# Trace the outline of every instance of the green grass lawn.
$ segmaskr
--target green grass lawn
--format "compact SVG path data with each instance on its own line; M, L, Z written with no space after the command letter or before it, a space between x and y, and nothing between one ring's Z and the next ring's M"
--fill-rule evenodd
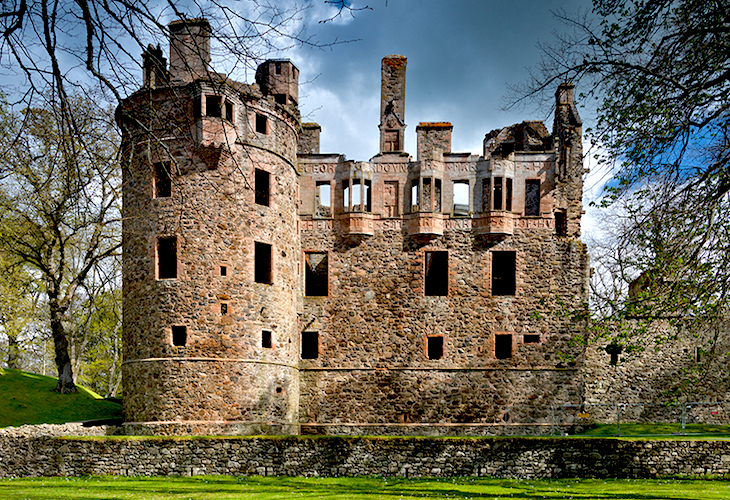
M682 427L680 423L669 424L657 423L621 423L620 428L615 424L600 424L577 436L586 436L607 437L619 435L624 436L667 436L679 435L682 431ZM730 436L730 425L694 424L686 424L684 431L687 436L700 435Z
M599 499L612 500L629 499L652 500L715 500L730 498L730 483L722 481L680 480L520 480L459 478L449 479L342 478L295 478L204 476L191 478L171 477L139 478L102 477L84 478L49 478L0 480L0 499L62 500L67 499L138 499L151 500L176 499L215 500L236 499L304 499L347 500L440 498L459 499L569 499L580 500Z
M86 420L113 418L120 418L122 414L121 404L105 400L88 389L78 386L78 393L63 395L52 391L58 382L56 378L14 370L0 369L0 427L47 423L56 424Z

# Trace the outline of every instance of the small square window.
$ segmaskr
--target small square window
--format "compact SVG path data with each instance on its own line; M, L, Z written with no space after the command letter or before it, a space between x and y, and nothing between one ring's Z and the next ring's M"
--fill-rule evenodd
M264 348L268 349L272 348L272 333L269 331L262 331L262 338L261 342L262 348Z
M224 303L226 302L220 304L220 309L221 315L228 315L229 311L229 307L228 303Z
M171 327L172 331L172 340L173 346L185 346L187 342L187 337L186 326L179 325L175 325Z
M220 266L220 276L222 277L226 277L227 275L227 266Z
M301 359L317 359L319 353L318 332L306 331L301 333Z
M286 104L287 98L286 94L275 94L274 97L275 102L282 105Z
M427 351L428 359L433 360L441 359L443 356L443 336L428 336L427 339Z
M539 343L540 341L540 335L538 334L526 334L524 335L523 336L523 342L526 344L535 343Z

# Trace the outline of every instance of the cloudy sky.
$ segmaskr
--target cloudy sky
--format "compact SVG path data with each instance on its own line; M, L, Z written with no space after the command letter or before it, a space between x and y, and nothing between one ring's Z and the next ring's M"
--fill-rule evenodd
M399 54L408 57L406 87L406 150L415 155L415 127L421 121L449 121L454 125L452 151L480 153L483 136L491 130L527 119L543 119L551 129L553 117L533 109L502 111L507 84L526 80L528 67L537 65L540 55L536 43L552 41L552 31L565 29L553 14L558 8L570 12L590 8L590 0L370 0L353 4L354 7L368 5L371 9L348 14L330 23L318 24L311 22L326 15L318 0L313 0L314 7L302 17L308 28L322 43L331 40L357 40L323 49L297 47L285 53L301 70L300 104L304 120L317 122L322 126L321 151L343 153L350 159L367 160L377 153L380 87L380 66L382 57L389 54Z

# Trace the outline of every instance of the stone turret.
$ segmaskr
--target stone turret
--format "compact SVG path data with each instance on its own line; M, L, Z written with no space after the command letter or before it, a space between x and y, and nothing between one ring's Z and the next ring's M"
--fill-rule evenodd
M211 27L206 19L194 19L190 20L180 20L174 21L169 25L170 39L170 76L173 81L191 82L200 78L207 76L210 62L210 43Z
M405 139L405 84L407 59L403 56L397 55L390 55L382 58L381 69L381 105L379 130L380 128L380 153L403 152Z

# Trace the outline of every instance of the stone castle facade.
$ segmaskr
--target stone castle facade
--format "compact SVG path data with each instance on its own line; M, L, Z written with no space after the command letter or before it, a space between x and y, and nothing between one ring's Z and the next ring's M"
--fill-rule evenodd
M369 161L350 161L340 154L320 153L318 124L301 123L298 108L298 69L288 60L268 60L259 67L253 84L238 83L210 70L210 26L203 20L172 22L169 65L158 46L144 52L144 85L118 108L124 163L124 414L129 433L493 434L510 421L549 425L551 404L583 402L583 348L577 340L585 334L589 268L587 251L580 239L583 176L581 126L570 83L557 88L555 119L550 133L542 122L528 121L488 133L481 154L451 152L451 123L431 122L418 124L416 159L404 151L406 58L392 55L383 58L379 150Z

